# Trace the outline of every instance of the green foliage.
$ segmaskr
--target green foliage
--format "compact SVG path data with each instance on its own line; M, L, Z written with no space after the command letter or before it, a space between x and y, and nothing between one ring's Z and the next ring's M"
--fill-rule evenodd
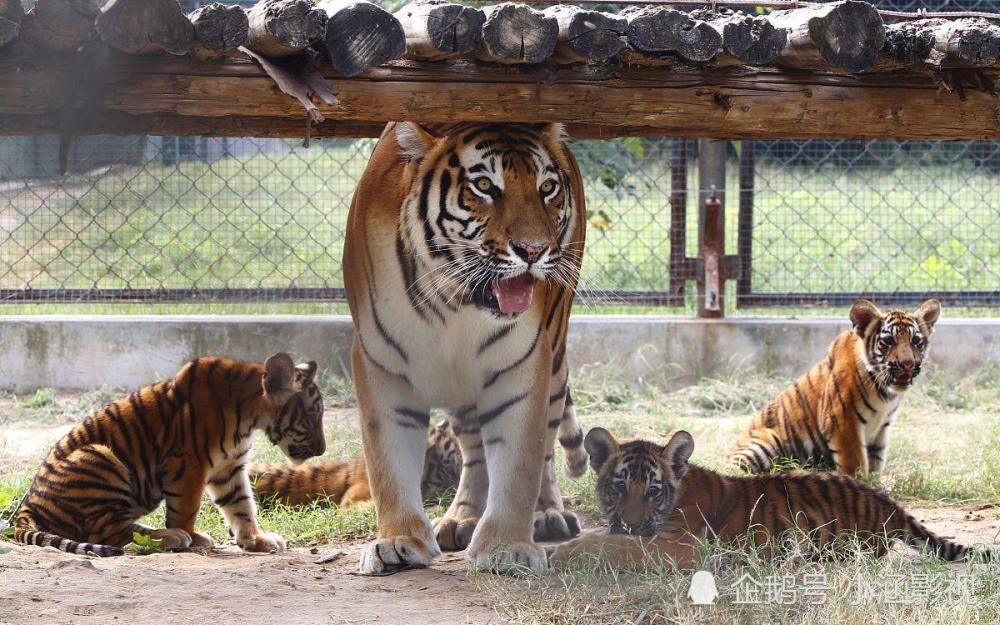
M21 406L27 409L34 409L46 407L54 405L56 400L55 395L52 389L45 388L41 388L36 390L34 394L26 400L22 401Z
M138 532L133 532L133 542L126 545L125 550L135 555L144 556L163 552L162 546L163 540L154 538L148 535L145 535Z

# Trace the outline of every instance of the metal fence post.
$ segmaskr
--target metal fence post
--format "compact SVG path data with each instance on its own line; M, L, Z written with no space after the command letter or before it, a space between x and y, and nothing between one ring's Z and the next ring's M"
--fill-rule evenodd
M726 161L728 142L703 139L698 141L699 203L697 283L697 316L703 318L721 318L723 314L723 301L725 278L723 266L725 253L725 213Z
M755 177L755 142L751 140L743 140L741 144L739 163L739 202L737 254L740 261L740 271L737 283L737 307L743 305L742 299L752 294L753 217L754 209Z

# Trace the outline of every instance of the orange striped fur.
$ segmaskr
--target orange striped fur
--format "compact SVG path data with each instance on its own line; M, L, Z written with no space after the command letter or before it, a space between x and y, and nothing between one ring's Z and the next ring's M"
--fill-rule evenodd
M254 429L264 429L271 440L296 462L324 452L322 397L315 383L316 362L295 366L288 354L276 354L262 364L203 357L184 366L175 378L146 387L112 403L82 421L57 443L39 468L15 523L15 539L21 543L55 547L68 552L106 556L120 555L135 532L163 540L162 548L169 550L212 546L211 539L193 529L205 489L228 523L238 545L248 551L272 551L285 548L280 536L260 532L245 464ZM135 522L166 500L166 529L152 529Z
M371 495L363 450L351 461L328 461L306 464L297 467L279 464L250 466L249 474L259 501L263 502L272 499L287 505L304 505L316 502L330 502L339 506L347 506L371 500ZM439 498L449 490L457 487L462 464L461 453L458 442L447 420L429 427L421 484L421 493L425 501Z
M668 557L684 568L697 563L699 542L707 538L717 538L726 543L759 548L764 555L773 554L781 539L793 536L805 541L814 556L842 556L837 546L849 537L857 537L862 544L881 556L894 539L918 548L927 548L945 561L963 560L969 552L967 546L936 536L887 495L840 473L797 472L749 476L726 476L687 462L695 446L690 433L677 431L665 446L646 440L619 441L600 427L588 432L586 444L597 479L598 501L610 524L610 535L582 537L559 546L552 557L557 565L584 554L604 553L619 563L637 562L647 557ZM985 559L995 558L996 550L981 551Z
M888 429L893 423L904 394L919 374L929 347L929 340L940 313L940 303L930 299L912 313L896 310L881 312L868 300L860 300L851 308L852 329L844 332L833 342L826 357L763 408L739 442L732 456L733 464L755 473L768 472L778 460L788 459L804 464L827 465L848 474L882 471L887 453Z

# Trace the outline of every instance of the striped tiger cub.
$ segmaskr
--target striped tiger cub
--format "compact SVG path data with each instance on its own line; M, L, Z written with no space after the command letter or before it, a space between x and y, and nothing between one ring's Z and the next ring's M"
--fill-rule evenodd
M405 122L387 125L357 186L348 217L343 260L345 289L355 328L352 362L370 485L379 523L378 537L363 549L358 570L364 574L381 574L405 568L428 566L441 550L465 550L477 569L496 571L544 570L545 554L534 540L568 538L580 533L579 520L564 505L556 480L554 449L557 438L565 450L568 473L587 469L582 435L569 395L566 335L584 250L585 212L582 177L560 126L459 124L435 127ZM431 408L445 409L460 443L463 468L455 498L444 516L432 525L423 504L420 479Z
M261 364L210 357L198 359L184 366L174 378L149 386L116 401L83 420L55 444L37 472L15 524L15 537L20 543L54 547L71 553L118 556L136 533L162 540L163 550L213 547L212 539L194 529L204 490L209 494L242 549L252 552L271 552L285 549L285 542L279 535L261 532L256 521L256 509L245 465L254 430L261 429L294 463L324 453L323 401L315 380L317 367L315 361L295 366L288 354L278 353ZM135 522L152 511L166 500L166 529L153 529Z
M675 432L665 446L646 440L618 441L601 427L588 432L585 442L592 467L597 474L597 497L610 525L609 535L580 537L557 547L552 555L552 564L562 564L583 554L605 553L618 563L639 562L647 555L672 557L677 565L688 568L697 562L699 541L716 537L727 543L758 546L766 555L774 552L772 541L791 529L803 536L816 556L838 555L837 543L855 535L878 556L886 552L891 540L900 540L916 548L926 548L947 562L965 559L971 548L935 535L887 495L840 473L799 472L758 475L726 476L687 462L695 448L692 436L684 431ZM984 559L995 559L997 552L993 549L980 552Z
M363 450L352 461L330 461L307 464L295 467L280 464L262 465L252 465L249 469L250 478L259 501L263 502L272 499L287 505L303 505L315 502L331 502L339 506L347 506L370 500L371 496ZM425 501L440 498L447 490L457 488L462 465L461 453L457 438L452 431L448 420L429 427L421 483L421 494Z
M768 472L778 459L790 459L804 464L829 465L846 474L880 472L884 466L887 453L888 433L905 393L919 374L928 351L930 336L942 310L937 300L927 300L913 313L897 310L882 312L870 300L857 300L850 311L851 328L838 336L832 344L826 357L763 408L753 421L748 432L741 437L731 457L734 466L756 473Z

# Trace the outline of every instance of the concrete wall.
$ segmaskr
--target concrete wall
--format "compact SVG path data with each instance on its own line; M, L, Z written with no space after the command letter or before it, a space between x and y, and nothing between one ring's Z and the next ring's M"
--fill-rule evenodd
M224 355L236 358L261 360L279 350L318 360L324 368L349 371L349 351L353 330L349 316L65 316L0 317L0 388L84 388L106 385L134 388L173 374L184 362L202 355ZM571 321L569 359L574 370L600 368L601 375L637 383L652 382L669 387L680 387L704 377L717 377L748 369L792 377L820 358L835 335L848 327L846 320L749 318L706 321L687 318L651 316L578 316ZM971 319L940 321L932 341L931 362L944 376L957 378L982 367L1000 366L1000 319Z

